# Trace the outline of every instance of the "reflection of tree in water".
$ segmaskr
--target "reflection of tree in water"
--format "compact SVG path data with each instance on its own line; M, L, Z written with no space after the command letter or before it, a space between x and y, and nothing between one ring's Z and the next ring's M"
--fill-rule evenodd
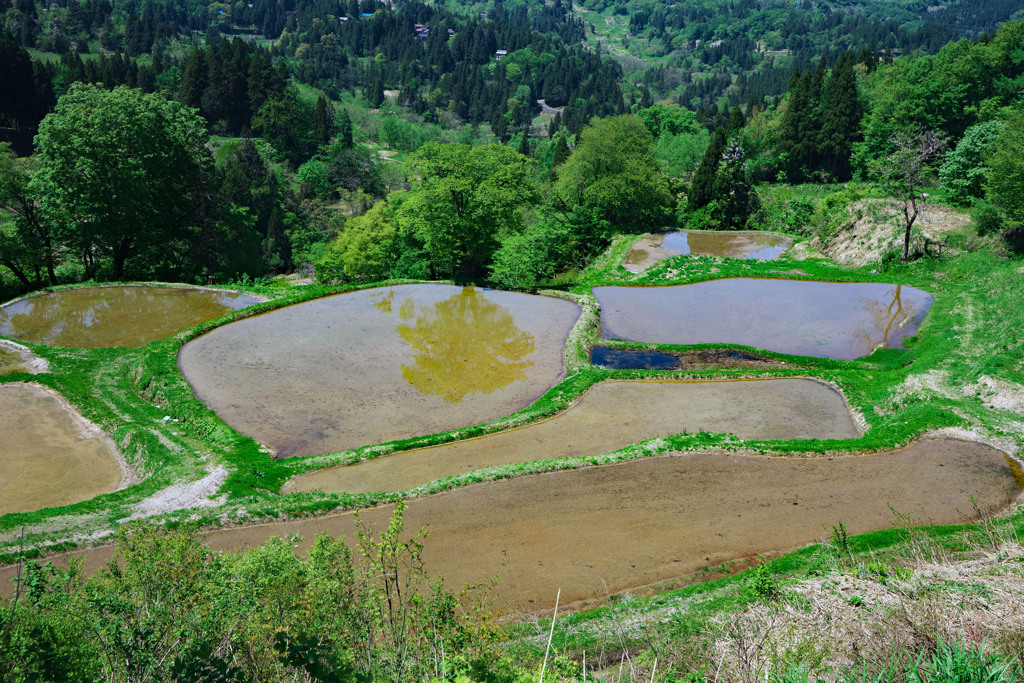
M373 305L382 313L392 313L392 305L395 294L395 289L390 289L387 294L381 293L375 293L371 295L371 299L373 299Z
M902 285L898 284L887 292L891 299L884 298L876 299L863 298L865 317L856 333L866 354L880 344L885 348L891 348L896 340L892 335L898 335L902 327L901 323L912 318L918 314L918 309L913 302L904 302L902 298Z
M461 402L465 396L475 392L490 393L516 381L526 379L526 371L535 364L526 358L536 350L532 335L518 328L512 315L503 307L488 300L472 287L465 287L461 292L417 314L411 299L405 299L400 308L399 314L402 321L396 328L403 340L412 346L415 352L413 365L403 365L403 377L423 393L436 395L451 403Z
M57 344L71 340L81 340L98 317L112 305L101 296L97 297L86 306L82 306L82 297L72 291L46 294L32 297L0 311L0 334L36 343Z

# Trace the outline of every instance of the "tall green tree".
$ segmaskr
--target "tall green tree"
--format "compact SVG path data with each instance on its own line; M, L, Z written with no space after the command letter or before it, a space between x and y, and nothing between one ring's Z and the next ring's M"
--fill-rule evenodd
M571 156L558 170L558 179L553 189L556 201L566 208L581 207L597 210L603 219L617 225L656 225L671 212L673 198L668 189L667 180L656 161L654 140L644 122L636 115L621 115L605 119L595 118L583 131Z
M988 171L986 189L993 202L1013 221L1019 224L1024 224L1024 112L1018 110L1010 113L1005 125L992 147L992 152L987 160Z
M347 109L343 107L337 123L337 129L338 137L344 148L352 148L354 143L353 130L352 122Z
M26 290L39 287L46 283L57 285L55 270L57 245L54 240L52 222L48 220L30 183L30 177L24 162L15 158L8 143L0 143L0 265L4 265L19 279Z
M860 126L864 111L858 88L857 76L854 71L854 64L850 52L846 51L841 56L835 67L830 74L824 87L822 107L823 115L818 145L824 169L836 180L843 181L850 179L850 159L854 145L860 138Z
M332 139L335 131L335 113L332 106L322 94L318 99L314 113L313 121L314 131L314 140L317 145L325 145Z
M715 198L714 187L720 163L727 144L726 133L722 127L715 131L696 171L693 178L688 198L688 209L692 211L702 208L711 202Z
M31 181L46 211L59 218L65 227L64 242L85 257L87 267L95 274L95 254L109 259L114 279L125 278L130 260L139 259L138 271L151 271L158 266L181 267L193 253L198 236L209 229L212 210L210 198L217 186L211 182L214 170L205 127L196 111L159 96L121 86L111 91L76 82L58 102L55 110L43 120L36 141L41 166Z
M989 169L986 164L986 159L994 149L994 145L1006 124L998 119L975 125L968 129L953 151L947 154L939 173L940 180L947 193L950 202L960 206L968 206L975 199L981 198L984 194L984 187Z
M421 177L397 213L400 228L411 230L420 237L437 271L443 275L479 275L488 263L502 235L522 230L522 214L526 206L536 201L538 194L532 176L532 161L503 145L472 146L429 142L410 157L411 175Z

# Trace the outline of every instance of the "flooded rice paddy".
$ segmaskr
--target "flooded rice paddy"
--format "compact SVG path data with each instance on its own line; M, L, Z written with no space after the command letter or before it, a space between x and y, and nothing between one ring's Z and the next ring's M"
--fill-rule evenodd
M0 386L0 514L33 511L41 508L75 503L115 490L123 479L123 471L113 442L95 426L87 422L55 393L36 384L6 383Z
M733 433L744 439L854 438L861 435L840 393L822 382L797 379L705 382L668 382L610 381L592 387L576 404L554 418L520 428L478 438L379 457L352 465L331 468L298 477L287 485L286 491L365 492L407 490L436 479L493 466L608 453L647 439L701 431Z
M633 341L672 344L724 343L746 345L788 354L845 359L862 357L878 347L897 348L904 337L915 333L933 301L931 294L912 287L881 283L845 283L745 278L732 278L668 287L594 287L593 292L601 306L602 337Z
M656 233L647 235L636 242L626 257L624 267L631 272L639 273L656 263L671 257L691 254L742 259L775 260L794 243L791 238L778 234L744 231L675 231L661 234Z
M234 310L255 304L259 300L248 295L218 290L176 287L127 286L75 288L44 293L25 298L0 308L0 335L24 341L71 348L126 347L143 346Z
M494 420L520 410L539 398L564 375L563 347L581 309L576 303L554 298L437 284L368 289L305 302L223 326L186 344L179 354L179 366L199 398L235 429L271 447L281 456L320 454L463 427Z
M498 607L550 608L560 588L562 604L586 600L677 578L723 562L797 548L825 536L827 529L841 521L855 534L893 526L893 509L925 524L961 523L972 517L972 494L983 511L999 510L1020 493L1020 473L1003 453L978 443L929 439L893 453L869 457L794 459L770 459L712 452L646 458L613 465L535 475L477 485L409 501L404 520L408 533L429 526L423 554L428 572L442 572L450 588L477 582L486 574L501 577L495 591ZM302 551L323 531L353 539L353 515L343 514L218 531L209 535L207 544L219 550L238 550L263 544L269 537L293 533L303 535ZM393 508L386 506L361 512L360 517L376 531L382 530ZM110 547L83 552L86 570L98 570L112 555ZM0 572L0 580L14 574L10 567Z

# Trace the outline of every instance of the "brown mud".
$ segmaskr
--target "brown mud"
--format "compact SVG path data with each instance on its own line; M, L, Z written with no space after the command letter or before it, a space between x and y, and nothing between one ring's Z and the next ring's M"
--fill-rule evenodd
M958 524L974 517L970 495L985 513L1003 509L1020 494L1020 471L1004 453L978 443L928 438L899 451L870 457L795 459L767 458L710 452L647 458L614 465L542 474L483 484L411 500L405 514L405 529L430 528L423 555L429 573L443 572L447 586L456 588L487 576L501 576L496 589L497 608L534 610L551 607L560 588L562 604L591 600L684 576L731 560L794 549L826 536L828 528L842 521L852 534L893 527L893 509L923 524ZM205 542L217 550L238 550L260 545L272 536L294 533L304 537L299 549L307 550L316 534L323 531L352 538L354 518L350 512L330 516L214 531ZM390 505L361 512L360 516L374 531L383 529L392 511ZM84 551L85 571L96 571L113 555L112 547ZM0 587L17 572L14 566L0 570Z
M0 386L0 514L30 511L78 502L115 490L126 478L119 454L110 438L84 418L53 392L37 384L5 383Z
M825 383L800 378L740 381L686 382L613 381L601 383L588 390L576 404L553 418L516 429L467 440L383 456L353 464L301 475L287 484L283 492L317 490L334 493L407 490L441 478L493 466L608 453L647 439L701 431L732 433L744 439L848 439L861 435L841 394Z

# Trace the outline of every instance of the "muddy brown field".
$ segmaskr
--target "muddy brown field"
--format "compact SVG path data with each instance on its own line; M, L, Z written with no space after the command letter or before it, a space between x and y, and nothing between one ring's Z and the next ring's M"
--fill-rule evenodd
M771 459L719 453L699 453L648 458L615 465L536 475L483 484L411 500L405 515L406 530L430 527L424 553L427 571L444 574L448 587L456 588L489 575L502 577L495 592L499 608L531 610L551 607L560 588L563 604L593 599L686 575L729 560L796 548L826 536L828 527L842 521L853 534L892 526L892 508L922 523L959 523L972 516L971 495L985 511L1001 509L1020 492L1019 476L1004 453L978 443L928 438L898 452L869 457L801 459ZM294 533L305 537L299 548L305 550L319 531L352 538L354 518L350 513L211 532L206 543L218 550L237 550L260 545L272 536ZM375 531L383 528L393 509L387 506L362 512L361 517ZM84 552L86 571L95 571L113 555L110 547ZM9 566L0 573L0 586L15 573Z
M441 478L491 466L607 453L647 439L701 431L732 433L744 439L847 439L861 435L840 393L828 385L818 381L797 379L768 380L699 382L607 382L591 387L578 403L550 420L493 435L375 458L352 465L332 468L298 477L287 486L286 491L364 492L405 490Z

